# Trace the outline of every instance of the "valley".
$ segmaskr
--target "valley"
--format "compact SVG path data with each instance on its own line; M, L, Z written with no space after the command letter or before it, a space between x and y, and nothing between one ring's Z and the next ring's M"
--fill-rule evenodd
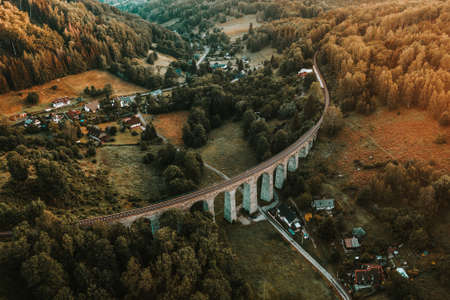
M154 0L150 1L82 0L75 2L33 0L29 2L0 1L0 89L0 275L0 299L363 299L376 300L399 299L427 300L445 298L448 293L450 173L450 75L449 4L444 1L401 0L394 3L381 0L347 1L232 1Z

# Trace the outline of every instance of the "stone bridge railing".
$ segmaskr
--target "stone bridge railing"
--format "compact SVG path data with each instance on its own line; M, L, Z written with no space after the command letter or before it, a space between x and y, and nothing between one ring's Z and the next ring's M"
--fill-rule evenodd
M237 219L235 193L238 188L243 192L243 207L251 214L257 210L257 197L258 193L257 186L258 179L262 176L262 182L260 196L261 200L271 201L273 197L273 186L281 188L286 177L289 171L295 171L298 167L299 159L307 156L317 136L330 102L328 89L321 73L317 65L317 52L314 57L314 64L313 69L322 89L324 97L325 107L321 117L318 122L295 142L278 154L254 167L228 180L213 185L194 192L176 197L172 199L153 204L143 207L109 215L86 219L79 221L79 225L89 225L101 222L107 223L114 222L120 222L126 224L130 224L135 220L142 217L151 219L153 229L158 228L158 217L164 212L171 209L188 209L194 204L203 200L203 207L214 215L214 200L220 193L224 193L224 211L225 217L228 221L232 222Z

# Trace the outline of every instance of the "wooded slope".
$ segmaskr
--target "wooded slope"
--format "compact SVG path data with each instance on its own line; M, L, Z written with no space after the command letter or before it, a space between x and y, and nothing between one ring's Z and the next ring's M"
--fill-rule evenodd
M178 35L163 28L93 0L66 1L54 0L16 0L6 1L0 0L0 68L0 93L26 88L36 84L40 84L68 74L75 74L94 68L107 68L113 63L120 63L127 57L146 56L153 42L160 42L165 44L166 48L174 48L187 49L187 45L180 39Z

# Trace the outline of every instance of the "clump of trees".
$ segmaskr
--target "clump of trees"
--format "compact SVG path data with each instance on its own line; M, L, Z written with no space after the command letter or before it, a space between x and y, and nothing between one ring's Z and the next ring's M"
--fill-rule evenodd
M153 65L158 58L158 55L156 51L153 51L153 52L149 54L146 61L150 64Z
M98 89L94 86L91 86L90 89L87 85L85 89L84 88L84 93L87 95L94 97L105 95L108 97L113 93L113 89L111 84L106 84L102 89Z
M97 204L100 199L114 202L113 191L108 181L107 175L100 171L93 175L86 175L79 165L78 160L83 157L81 149L74 143L70 137L57 129L52 137L40 136L32 137L24 136L20 130L1 126L0 133L0 151L6 152L7 169L11 176L9 182L4 185L1 190L3 196L1 200L6 203L28 203L40 199L49 206L65 208L76 207L82 204Z
M322 130L329 136L335 136L342 128L344 124L343 115L339 107L338 107L334 105L330 105L325 115L324 120L322 126Z
M167 144L163 149L159 150L156 159L156 161L160 169L163 170L162 174L166 183L168 194L172 196L191 191L197 188L202 178L204 170L203 160L200 154L191 150L186 151L184 150L178 150L171 144Z
M39 95L35 92L29 92L25 100L25 102L29 105L35 105L39 103Z
M13 229L14 234L12 240L7 242L0 242L0 266L2 274L6 274L22 287L20 291L9 291L27 299L163 299L253 299L254 295L252 290L239 274L230 248L219 239L218 227L209 216L200 212L188 213L177 211L170 211L163 214L160 220L161 229L154 235L148 220L139 219L129 227L119 224L86 228L64 224L48 211L40 203L32 214L35 217L31 223L25 221Z
M450 200L450 178L447 174L442 175L434 171L431 166L420 164L416 162L409 162L405 164L397 164L389 163L385 168L385 170L372 179L370 183L359 192L357 200L359 204L369 208L372 204L383 205L384 209L374 210L379 219L388 224L391 228L395 238L399 243L407 241L411 247L419 251L431 246L431 241L430 236L427 230L428 226L438 214L439 211L447 207ZM401 209L395 208L397 201L403 205L407 205L410 209Z

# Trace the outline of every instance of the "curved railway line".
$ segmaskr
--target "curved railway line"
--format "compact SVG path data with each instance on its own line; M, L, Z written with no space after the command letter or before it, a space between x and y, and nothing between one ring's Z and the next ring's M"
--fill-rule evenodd
M108 215L90 218L78 221L79 225L89 225L102 222L107 223L117 221L127 217L140 215L159 210L165 207L173 206L202 196L211 194L215 191L219 191L229 186L235 185L244 179L259 173L267 168L276 164L282 159L291 155L292 152L299 148L314 136L316 136L323 122L324 117L330 102L328 90L322 75L317 65L317 51L314 57L314 64L313 68L322 89L324 96L325 106L321 117L318 122L295 142L278 154L248 170L227 180L223 181L202 189L167 200L152 204L144 207Z
M144 207L108 215L90 218L78 221L78 225L86 226L98 223L105 223L116 222L129 217L152 213L164 208L191 201L200 197L209 195L217 191L222 191L228 187L235 186L247 178L252 177L271 167L278 165L279 161L291 157L292 153L296 151L309 141L316 136L323 122L325 115L330 104L330 98L326 83L317 65L317 51L314 56L314 63L313 70L320 84L324 97L325 106L320 119L315 125L292 144L281 152L252 168L234 177L199 190L167 200L152 204ZM339 282L330 274L304 250L300 246L296 248L314 267L329 283L339 295L341 299L347 300L351 299ZM0 232L0 238L12 236L12 232ZM276 227L279 232L288 240L292 238L282 230Z

